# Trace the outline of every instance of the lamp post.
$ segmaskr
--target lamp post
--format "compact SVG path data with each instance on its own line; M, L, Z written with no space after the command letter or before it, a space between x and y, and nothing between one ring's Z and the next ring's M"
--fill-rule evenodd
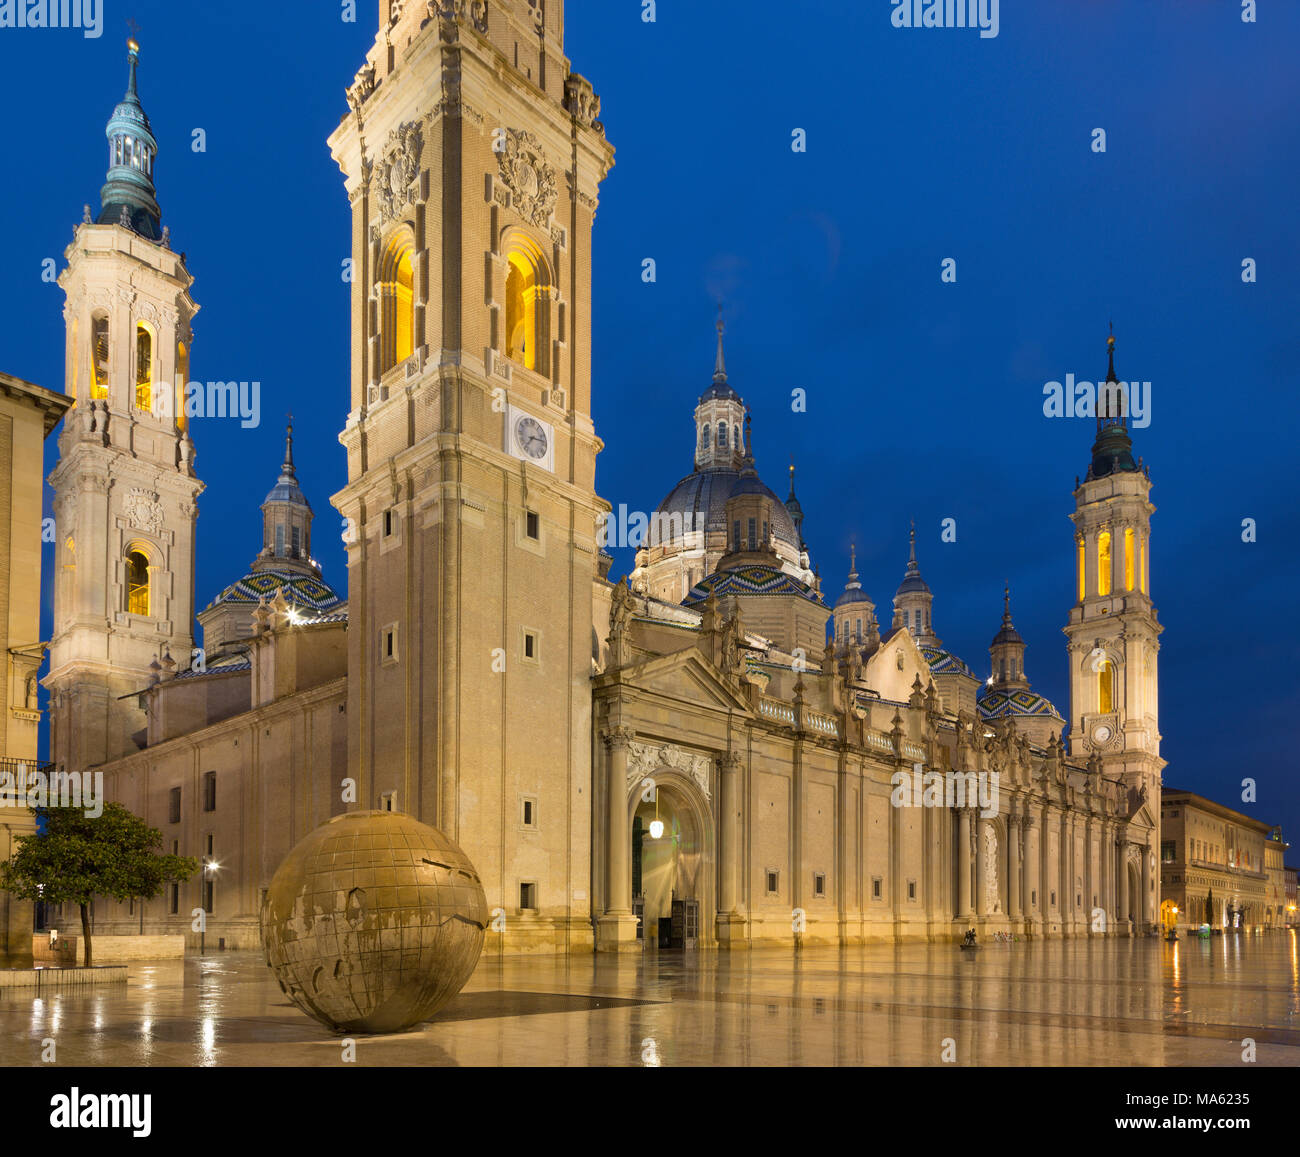
M201 899L202 912L200 952L201 957L205 952L206 922L207 913L207 884L209 880L219 869L219 864L205 855L203 863L203 893Z

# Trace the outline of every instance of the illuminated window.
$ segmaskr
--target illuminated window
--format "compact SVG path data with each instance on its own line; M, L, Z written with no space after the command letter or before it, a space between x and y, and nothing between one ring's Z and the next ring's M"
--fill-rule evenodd
M1126 528L1124 532L1124 555L1125 589L1129 591L1134 589L1136 563L1135 552L1136 546L1134 529Z
M185 387L188 383L189 373L189 352L187 344L182 341L178 341L177 346L176 367L177 389L175 412L178 429L186 429L185 396Z
M1115 708L1115 669L1113 663L1107 659L1098 675L1099 685L1099 712L1105 714L1113 712Z
M131 614L145 616L150 615L150 582L147 558L138 551L133 551L127 557L126 563L127 577L127 611Z
M1107 531L1103 531L1098 538L1098 594L1103 596L1111 593L1112 583L1112 567L1111 534Z
M136 383L135 406L138 411L152 412L153 361L153 342L152 333L141 323L137 326L136 341Z
M414 352L414 285L413 248L409 236L399 233L390 240L381 257L379 270L380 324L381 345L380 372L385 372L405 362Z
M93 318L92 331L93 376L91 386L91 399L101 400L107 397L109 377L109 318L103 314Z
M1077 535L1076 540L1077 574L1077 584L1078 598L1081 603L1086 596L1085 574L1086 568L1086 555L1084 539L1082 535Z
M548 320L545 304L548 299L543 287L549 284L545 263L540 249L528 238L517 235L507 257L507 273L505 291L505 352L507 357L528 369L544 374L547 370L545 356Z

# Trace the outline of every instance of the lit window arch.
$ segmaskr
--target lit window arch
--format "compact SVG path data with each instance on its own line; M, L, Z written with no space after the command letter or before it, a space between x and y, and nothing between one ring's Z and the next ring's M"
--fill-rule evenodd
M552 283L549 267L540 246L527 234L515 231L508 239L506 245L505 324L503 347L506 357L527 369L543 374L548 373L547 354L549 347L549 289Z
M135 354L135 409L144 412L152 412L153 401L155 341L155 335L152 327L148 322L140 321L136 327Z
M176 385L175 414L178 429L184 430L187 425L187 417L185 405L185 392L189 379L189 368L190 360L188 343L179 339L177 343L176 366L177 381Z
M148 557L139 547L133 547L128 550L125 559L126 611L131 614L147 617L151 614L151 577Z
M1102 596L1110 595L1112 587L1112 537L1109 531L1102 531L1098 538L1098 594Z
M381 254L378 271L379 302L381 313L379 321L380 343L380 372L384 373L406 361L414 353L415 326L414 243L409 230L401 229L391 235Z
M97 312L92 316L91 327L91 372L90 395L93 400L105 399L108 393L110 360L109 318L105 312Z
M1114 712L1116 708L1116 669L1114 663L1107 658L1102 664L1098 674L1099 713L1106 714Z

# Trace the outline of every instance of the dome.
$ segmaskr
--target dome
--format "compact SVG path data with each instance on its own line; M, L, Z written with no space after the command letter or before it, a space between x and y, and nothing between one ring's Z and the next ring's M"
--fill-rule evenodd
M810 587L778 568L759 565L751 565L712 574L694 586L683 601L683 605L693 605L704 601L711 595L722 597L742 596L747 597L796 595L820 605L820 598Z
M772 531L776 538L797 550L800 545L800 537L787 509L755 474L743 477L734 469L696 471L680 481L656 509L655 514L681 515L683 527L726 534L726 503L736 493L757 493L772 498ZM737 490L742 483L746 489Z
M251 572L222 591L205 610L227 603L257 604L263 596L269 600L282 590L286 603L321 614L337 610L343 601L326 583L309 575L283 570L269 569Z
M902 594L916 592L921 592L927 594L931 593L930 589L925 581L919 574L913 575L908 574L898 588L896 594Z
M868 594L859 586L846 589L837 599L834 605L835 610L846 606L856 604L868 604L874 606Z
M975 673L965 662L951 652L940 647L929 645L920 645L919 649L930 667L932 674L941 675L958 674L976 678Z
M264 501L264 505L268 503L292 503L307 507L310 511L310 505L296 478L282 474L273 488L267 495Z
M991 646L995 647L1005 644L1024 645L1024 641L1014 626L1007 622L993 639Z
M699 399L700 404L714 400L734 401L739 404L743 400L725 378L718 380L714 380L711 384L701 395Z
M1053 718L1064 721L1052 703L1036 693L1025 689L1009 690L995 690L985 683L976 697L981 716L986 719L1000 719L1010 717L1030 717Z

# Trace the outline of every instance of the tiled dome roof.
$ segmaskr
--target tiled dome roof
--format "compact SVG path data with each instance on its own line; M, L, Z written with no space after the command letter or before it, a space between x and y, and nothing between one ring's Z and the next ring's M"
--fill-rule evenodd
M972 669L962 660L951 652L939 647L928 645L920 645L918 649L929 664L932 674L958 674L976 677Z
M1063 721L1055 706L1042 696L1028 690L993 690L986 683L976 697L980 713L984 719L999 719L1013 716L1022 717L1048 717Z
M785 572L771 566L752 565L712 574L694 586L683 601L685 606L703 602L711 593L719 597L795 595L820 604L820 598L811 588Z
M249 573L223 590L209 605L208 609L224 603L241 603L256 604L263 597L270 599L279 591L283 591L285 602L322 614L334 611L344 602L326 583L309 575L282 570L269 569Z

